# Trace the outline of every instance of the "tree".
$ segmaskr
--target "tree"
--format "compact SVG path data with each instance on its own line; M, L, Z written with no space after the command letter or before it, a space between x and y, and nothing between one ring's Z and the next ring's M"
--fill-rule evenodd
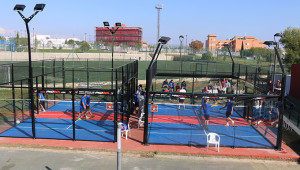
M202 54L202 58L200 59L209 61L213 60L213 54L209 51L205 52L207 53Z
M80 50L83 52L90 50L90 48L91 48L89 43L85 41L81 41L80 45L81 43Z
M195 53L201 50L202 48L203 50L204 43L198 40L194 40L196 41L192 41L189 45L189 46L192 50L194 54Z
M15 40L17 52L20 52L21 51L20 46L20 39L18 31L15 39Z
M138 49L142 48L142 43L137 43L132 46Z
M242 46L241 47L240 54L241 58L243 58L244 48L244 44L242 40Z
M0 41L6 40L5 39L5 37L1 36L0 37Z
M294 64L300 64L300 28L297 28L289 27L281 34L283 35L280 41L284 47L286 54L284 59L284 63L287 65L289 70L291 69L291 65Z

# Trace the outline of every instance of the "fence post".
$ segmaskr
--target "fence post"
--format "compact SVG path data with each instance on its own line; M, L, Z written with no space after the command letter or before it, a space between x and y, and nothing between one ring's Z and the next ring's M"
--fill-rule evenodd
M75 124L75 118L76 120L75 113L75 91L73 87L72 92L72 118L73 132L73 141L77 140L76 139Z
M16 126L16 116L15 101L15 89L14 74L14 67L12 63L11 71L11 75L12 89L12 93L13 103L13 107L14 121L14 126Z
M65 70L64 65L65 67L64 58L62 61L62 72L63 86L64 91L66 87L65 86L66 81L65 80ZM63 94L63 100L65 100L65 94Z
M286 75L284 72L282 78L282 83L280 99L279 118L278 116L278 131L277 140L276 149L278 150L282 150L282 136L283 122L284 106L285 91L286 83Z
M143 141L144 145L148 145L148 118L149 98L150 92L149 94L150 86L149 88L150 84L150 79L149 81L150 75L150 71L148 68L146 71L146 92L145 107L145 113L144 128L144 139Z
M115 74L116 78L115 80L116 82L114 92L114 98L113 96L114 102L114 111L115 115L114 126L115 133L114 138L114 142L117 142L117 130L118 114L118 109L117 94L117 85L118 87L117 82L117 69L115 69ZM113 88L113 85L112 86Z
M86 69L87 75L87 87L89 90L89 71L88 58L87 60L87 65Z

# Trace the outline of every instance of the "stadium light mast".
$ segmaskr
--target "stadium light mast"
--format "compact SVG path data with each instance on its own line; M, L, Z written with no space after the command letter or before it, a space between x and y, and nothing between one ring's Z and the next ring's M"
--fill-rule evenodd
M15 4L14 10L18 12L18 13L21 17L25 23L27 32L28 46L29 64L29 92L31 112L32 124L32 134L34 139L36 137L35 132L35 123L34 118L35 120L34 111L34 100L33 91L34 93L33 86L33 76L32 67L31 52L30 33L29 27L28 24L37 13L44 10L45 4L36 4L35 8L34 6L34 11L36 12L29 17L27 18L20 12L24 10L26 6L25 5L17 4L16 6Z
M160 35L160 10L163 9L163 5L162 4L158 4L154 7L156 8L158 13L157 28L157 43L159 41Z
M117 31L119 28L120 26L121 28L121 23L119 22L115 23L115 27L110 27L110 26L109 22L105 21L103 22L104 26L105 27L111 32L112 36L112 68L111 83L111 89L113 89L113 79L114 63L114 36Z

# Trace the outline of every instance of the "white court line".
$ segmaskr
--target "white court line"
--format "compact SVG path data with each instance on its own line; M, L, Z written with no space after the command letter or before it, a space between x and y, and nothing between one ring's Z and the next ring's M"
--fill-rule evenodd
M69 130L70 127L74 125L72 124L65 129ZM78 119L75 121L75 124L78 120Z
M72 129L58 128L43 128L39 127L37 128L36 126L37 131L39 129L43 130L48 129L53 129L57 130L55 129L60 130L60 129L63 130L74 130ZM88 130L91 131L108 131L106 130ZM31 130L31 127L17 127L20 128L30 128ZM85 129L75 129L78 130L87 130Z

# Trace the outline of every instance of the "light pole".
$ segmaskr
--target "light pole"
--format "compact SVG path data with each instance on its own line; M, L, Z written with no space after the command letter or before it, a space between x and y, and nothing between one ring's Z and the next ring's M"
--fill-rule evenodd
M181 35L179 36L180 44L180 74L182 74L182 56L181 52L182 48L182 44L184 37L185 36ZM181 80L178 81L181 82ZM181 77L180 76L180 78L181 78Z
M157 42L159 40L160 36L160 11L163 7L163 5L162 4L158 4L154 7L157 9L158 13L157 28Z
M33 87L33 75L32 70L31 55L31 51L30 36L30 32L28 24L31 20L39 11L43 11L45 4L36 4L35 8L34 6L34 11L36 12L29 17L27 18L20 12L24 10L26 6L24 5L17 4L16 6L15 4L14 10L17 11L25 23L27 32L28 44L29 65L29 92L31 112L32 124L32 134L34 139L35 137L35 127L34 106Z
M275 81L276 71L276 69L277 59L275 55L274 64L274 71L272 79L274 80L272 80L274 84ZM275 37L282 37L282 34L281 33L278 33L274 34L274 42L276 43L276 47L278 50L279 46L279 43L277 42L276 41ZM273 93L274 91L274 85L273 87Z
M114 54L114 35L119 28L120 26L121 28L121 23L119 22L115 23L116 28L115 30L115 27L111 28L109 24L109 22L105 21L104 23L103 21L104 27L105 27L111 32L112 36L112 68L111 83L111 89L113 89L113 79L114 63L114 58L113 60Z

